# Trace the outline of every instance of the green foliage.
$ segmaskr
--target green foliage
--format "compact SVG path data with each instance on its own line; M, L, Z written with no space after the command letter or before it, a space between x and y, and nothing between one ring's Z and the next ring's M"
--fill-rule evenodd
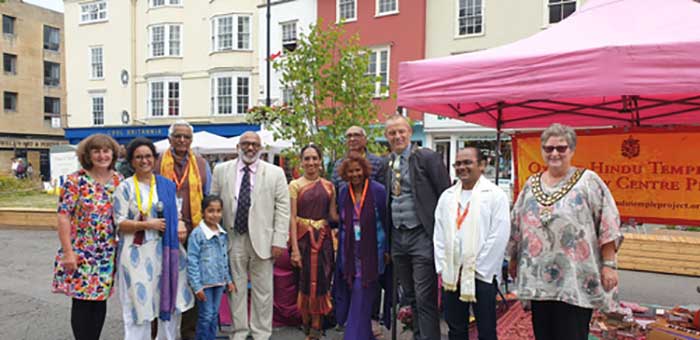
M0 176L0 194L20 193L31 192L41 192L42 186L41 182L39 180L19 179L13 176Z
M375 152L381 148L374 141L381 131L370 124L378 122L378 109L372 101L375 91L375 84L380 78L367 75L368 65L367 50L359 46L359 35L346 37L342 25L329 25L322 29L323 22L316 26L311 26L308 36L302 33L293 52L285 52L284 56L274 62L274 68L282 74L281 85L291 90L293 100L285 106L260 106L252 108L247 116L248 122L263 125L274 132L275 137L294 141L293 147L285 153L295 166L299 162L298 151L305 145L312 143L320 146L331 165L337 159L342 157L346 150L344 134L348 127L355 125L364 127L368 134L368 147Z

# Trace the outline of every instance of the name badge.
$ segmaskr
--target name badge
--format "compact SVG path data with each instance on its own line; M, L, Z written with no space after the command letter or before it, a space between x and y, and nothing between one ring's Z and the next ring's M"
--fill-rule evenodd
M178 196L176 199L177 212L178 211L180 213L182 212L183 200L183 198Z
M360 231L360 229L361 231L359 222L355 222L353 225L354 233L355 237L355 241L359 241L361 237Z

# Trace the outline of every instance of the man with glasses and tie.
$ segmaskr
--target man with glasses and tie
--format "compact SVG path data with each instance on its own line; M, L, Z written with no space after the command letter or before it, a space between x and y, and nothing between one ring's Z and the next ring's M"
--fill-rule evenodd
M437 306L437 278L434 261L433 244L434 214L438 199L444 190L450 186L449 174L440 154L426 148L411 146L412 129L406 117L395 115L387 119L385 127L385 136L390 144L391 152L386 181L387 194L387 211L390 229L392 259L398 280L404 294L402 303L411 306L413 311L413 327L415 340L431 340L440 339L439 314Z
M238 158L221 164L214 169L212 193L220 196L223 201L223 227L229 231L229 256L233 280L238 289L229 295L234 328L231 340L245 340L249 334L255 340L268 340L272 333L273 299L273 261L286 251L290 221L290 208L289 193L286 178L282 169L259 159L262 149L261 140L257 133L249 131L240 136L238 147ZM248 317L248 279L251 283L251 294L250 323Z
M178 120L169 127L169 137L170 147L160 155L155 165L154 172L173 181L176 185L176 199L178 211L181 215L180 219L184 222L188 236L200 222L202 218L201 204L203 197L209 194L211 183L211 169L207 161L191 149L193 138L193 128L186 120ZM198 312L195 307L182 314L181 335L183 340L194 339Z

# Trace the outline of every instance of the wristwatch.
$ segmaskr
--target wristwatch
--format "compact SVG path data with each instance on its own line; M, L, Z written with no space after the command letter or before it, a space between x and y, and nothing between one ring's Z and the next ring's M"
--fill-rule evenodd
M616 270L617 268L617 262L613 260L603 260L602 262L602 266L611 268Z

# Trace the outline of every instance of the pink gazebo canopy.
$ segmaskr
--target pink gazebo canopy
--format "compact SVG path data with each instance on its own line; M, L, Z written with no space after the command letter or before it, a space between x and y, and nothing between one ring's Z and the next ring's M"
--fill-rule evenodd
M583 7L566 19L528 38L492 49L447 57L401 63L399 67L398 105L463 120L484 126L504 129L513 128L545 127L554 122L577 126L608 126L690 124L700 123L700 2L692 0L589 0Z

